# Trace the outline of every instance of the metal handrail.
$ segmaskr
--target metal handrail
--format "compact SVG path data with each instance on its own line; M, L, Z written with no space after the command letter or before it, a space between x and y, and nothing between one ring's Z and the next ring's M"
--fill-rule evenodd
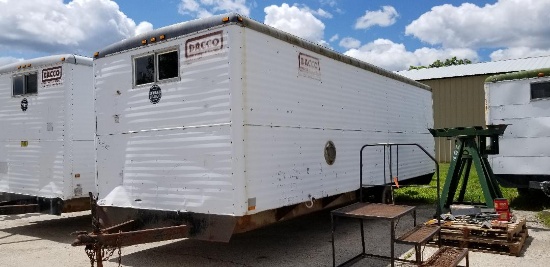
M380 146L384 146L384 182L386 178L385 172L386 166L385 152L387 147L389 148L390 158L390 176L391 174L391 155L392 147L394 146L396 147L397 157L398 157L399 153L399 146L415 146L419 148L435 163L436 169L436 189L437 193L436 196L437 204L436 215L438 219L438 223L441 214L440 199L440 185L439 164L435 158L425 149L420 145L416 143L378 143L376 144L367 144L362 146L360 150L360 184L359 188L360 192L360 201L363 201L363 152L365 148L370 147ZM397 174L399 167L399 157L397 159Z

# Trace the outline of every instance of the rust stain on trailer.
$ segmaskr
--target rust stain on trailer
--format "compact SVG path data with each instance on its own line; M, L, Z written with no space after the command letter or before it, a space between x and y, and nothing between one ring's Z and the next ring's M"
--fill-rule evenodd
M356 194L354 191L314 201L310 207L308 203L302 203L260 212L255 214L247 215L238 218L235 228L234 233L241 233L260 228L276 222L283 221L317 211L350 203L356 200Z

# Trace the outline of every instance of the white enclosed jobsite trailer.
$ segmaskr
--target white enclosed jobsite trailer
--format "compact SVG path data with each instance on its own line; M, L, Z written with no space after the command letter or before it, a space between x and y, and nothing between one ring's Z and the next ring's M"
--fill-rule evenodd
M236 14L226 14L165 27L108 46L94 55L97 164L100 215L104 228L140 216L158 217L177 213L192 226L191 237L213 240L228 240L232 233L246 231L270 223L353 200L359 187L360 151L363 144L388 143L418 143L429 151L434 152L434 141L427 129L433 126L431 89L427 86L374 66L354 59ZM414 178L429 181L434 172L434 164L420 149L410 147L393 153L393 173L399 172L399 182L404 183ZM364 183L370 186L385 184L384 161L389 161L389 151L384 158L383 148L377 147L365 152Z
M536 70L525 71L488 77L485 84L486 106L486 116L487 124L510 124L500 139L499 155L491 155L489 159L494 173L501 184L508 187L517 187L521 193L526 192L528 188L541 189L550 195L550 69L540 69Z
M95 125L93 107L93 84L92 59L84 57L67 54L44 57L22 61L0 67L0 145L0 191L1 198L0 213L21 213L36 211L54 214L89 209L88 192L96 192L95 180L94 131Z

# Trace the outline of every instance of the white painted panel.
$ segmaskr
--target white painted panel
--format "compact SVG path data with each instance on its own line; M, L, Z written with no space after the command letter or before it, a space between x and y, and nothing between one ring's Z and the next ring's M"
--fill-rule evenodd
M503 120L525 118L539 117L544 116L548 116L550 109L550 100L540 100L531 102L525 105L509 105L505 106L489 107L489 115L490 113L489 121L496 120Z
M245 129L244 139L245 145L247 189L249 198L256 198L256 208L252 213L307 201L310 196L320 198L359 189L359 152L362 145L382 142L405 143L419 143L432 153L434 149L433 140L427 129L433 127L431 92L381 76L287 44L250 30L246 30L246 43L241 54L246 55L245 68L246 82L243 86ZM401 148L399 175L402 180L433 172L435 164L418 149ZM368 149L365 153L365 184L380 185L384 183L384 157L380 147ZM311 57L321 68L309 76L300 74L299 59L303 53ZM337 150L337 161L331 166L326 163L324 157L324 146L328 140L335 142ZM394 164L393 175L397 176L397 166Z
M99 195L101 205L166 210L178 210L204 213L227 214L235 214L234 189L231 166L231 150L230 129L229 125L218 126L155 131L126 134L99 136L97 150L98 163Z
M70 85L71 93L68 98L67 108L71 112L67 114L71 119L70 128L72 140L85 140L94 141L95 126L95 119L93 103L94 103L94 92L92 68L90 66L69 64L65 64L64 67L71 70ZM90 155L90 160L96 162L93 155L95 151L92 147Z
M229 68L227 52L221 52L201 60L185 61L184 39L178 39L162 43L99 59L94 61L96 104L98 135L121 133L144 130L206 125L230 122L230 113ZM149 96L149 90L152 85L143 85L133 88L132 57L172 48L179 48L180 68L180 77L177 81L161 82L157 84L161 89L162 95L161 100L156 104L151 103ZM196 37L193 35L185 39ZM225 34L224 39L229 38Z
M5 192L52 198L57 197L63 198L63 189L64 185L63 180L64 171L63 154L64 151L63 142L59 141L29 141L28 147L21 147L20 141L14 141L10 142L2 142L1 145L2 156L0 158L2 162L7 162L8 172L0 175L0 191Z
M246 124L257 125L292 126L312 128L381 131L400 131L428 133L427 128L431 127L432 113L431 93L377 74L340 62L288 44L251 30L246 30L246 45L242 53L246 56L246 82L244 90L246 119ZM315 57L320 61L320 75L314 79L299 75L299 57L300 53ZM390 124L389 121L401 123Z
M74 141L71 143L72 149L72 155L71 159L72 165L65 182L69 185L66 188L66 194L69 198L87 196L88 192L97 193L95 165L95 148L94 141Z
M12 79L13 73L8 73L0 76L0 104L0 124L4 128L0 133L0 139L5 140L55 140L62 141L66 122L64 101L66 88L64 84L57 86L49 86L45 87L38 81L38 94L12 97ZM28 106L26 111L22 111L21 104L24 97L28 102ZM37 68L30 71L40 73L42 68ZM52 127L47 127L49 123Z
M548 175L550 172L550 157L547 156L543 157L531 156L525 157L521 157L505 156L499 155L497 156L491 156L490 160L493 171L496 174L527 175Z
M508 81L493 83L486 83L485 86L486 90L486 94L488 101L489 106L492 107L512 105L524 105L530 103L530 93L529 80L511 80L513 81Z
M250 30L236 26L223 27L231 50L204 59L189 61L179 60L182 67L180 82L160 84L163 89L162 100L166 95L173 96L163 105L148 103L147 94L133 92L142 89L131 89L131 55L141 54L145 51L183 44L188 36L156 46L144 47L96 60L96 112L98 124L97 158L100 205L165 210L178 210L205 213L244 215L249 207L243 202L250 198L257 198L255 212L303 202L310 195L317 198L351 191L359 187L359 150L363 144L382 142L418 142L433 152L433 138L426 130L432 126L431 92L394 81L306 51L297 50L294 46L253 32L245 37L241 34ZM400 158L400 179L404 179L433 172L433 164L426 159L418 159L413 151L404 151ZM310 75L299 74L298 55L302 52L320 58L322 72ZM325 166L324 145L329 139L336 143L338 156L334 166ZM382 167L368 167L367 175L375 184L381 184ZM384 159L378 155L371 155L371 161L379 166ZM326 68L341 68L340 71L322 71ZM119 123L114 123L113 114L119 114ZM116 88L121 88L121 95L115 96ZM164 88L172 88L165 95Z
M324 197L355 190L359 188L359 153L362 145L383 142L417 142L425 146L427 150L433 151L433 137L428 134L389 134L361 131L350 131L285 127L253 126L246 126L246 142L247 187L249 198L256 198L256 209L252 213L303 202L308 200L310 196L318 199ZM400 150L399 179L403 180L432 172L435 165L420 151L404 148ZM364 150L364 184L379 185L384 183L383 155L380 147ZM337 157L333 165L327 165L324 156L324 146L329 139L335 144ZM397 166L392 175L397 176Z
M494 124L509 124L503 135L505 139L512 138L517 138L550 137L550 117L534 117L530 118L510 119L492 120L491 123Z
M538 157L543 156L550 156L550 137L541 137L537 138L501 138L499 142L499 155L506 156L534 156Z
M495 174L536 175L548 175L550 171L550 120L550 100L530 100L530 86L531 82L547 81L549 78L533 78L485 84L486 98L488 108L487 119L488 124L510 124L499 141L500 150L499 154L490 156L490 161Z
M43 65L33 65L32 69L18 72L38 72L38 94L12 97L12 77L16 72L7 72L0 75L0 124L5 130L0 131L0 141L2 145L0 151L0 162L4 162L6 170L0 174L0 191L5 192L50 198L71 199L74 194L72 180L72 169L75 162L80 166L86 165L86 184L93 185L87 187L89 191L95 192L94 181L95 158L94 154L93 139L95 124L93 117L92 70L91 66L74 64L59 61L53 64ZM42 69L61 68L61 79L48 82L42 82ZM72 145L74 138L81 138L87 136L89 145L84 146ZM21 102L24 97L29 103L26 111L21 111ZM22 141L28 142L27 146L22 145Z

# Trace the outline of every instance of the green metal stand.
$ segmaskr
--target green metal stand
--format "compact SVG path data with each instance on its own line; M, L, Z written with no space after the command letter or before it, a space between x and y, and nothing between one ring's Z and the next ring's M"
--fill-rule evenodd
M485 128L479 126L473 127L445 128L441 129L429 129L431 134L435 137L452 137L456 138L456 142L448 172L440 200L440 208L445 211L449 210L451 204L464 202L464 198L472 163L474 164L484 196L485 204L488 208L494 208L494 199L503 197L497 182L487 159L487 155L499 153L498 140L498 136L502 134L508 125L489 125ZM461 177L464 177L462 185L456 202L453 202L459 183Z

